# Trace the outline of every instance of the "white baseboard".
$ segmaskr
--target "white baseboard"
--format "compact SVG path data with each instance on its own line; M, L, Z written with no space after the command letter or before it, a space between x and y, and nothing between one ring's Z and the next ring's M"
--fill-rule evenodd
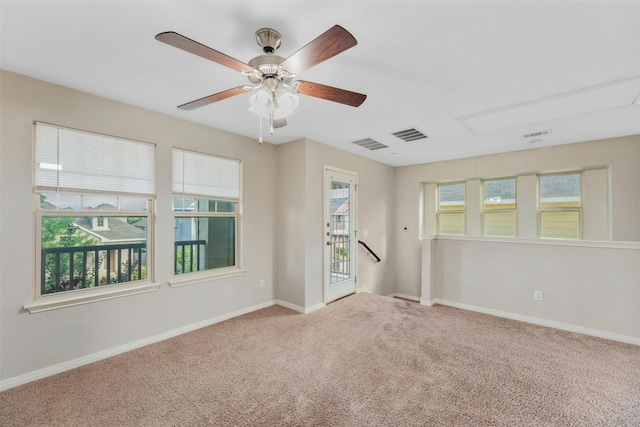
M640 346L640 338L599 330L540 318L497 310L489 308L436 298L430 301L425 300L421 300L421 304L430 306L434 304L439 304L456 308L487 314L529 323L582 334L621 342Z
M417 297L405 294L399 293L394 293L387 295L390 297L395 297L412 301L419 302L421 301L419 297Z
M21 385L95 362L180 335L245 314L277 304L301 313L306 314L324 307L325 303L319 303L305 308L280 300L272 300L260 304L171 330L166 332L65 362L0 381L0 392ZM398 297L414 301L418 301L423 305L430 306L434 304L439 304L525 322L612 340L636 345L640 345L640 339L619 334L528 316L441 299L436 299L429 301L408 295L393 293L390 297Z
M326 305L323 303L319 303L309 307L303 307L281 300L275 300L275 304L279 305L284 307L298 312L302 314L307 314L317 310L324 307Z
M76 368L158 342L189 332L208 326L245 314L271 306L278 302L272 300L263 303L201 321L165 332L160 334L145 338L102 351L34 371L4 380L0 381L0 392L21 385Z
M325 307L325 303L321 302L321 303L316 304L309 307L306 307L304 313L307 314Z
M299 306L282 300L275 300L275 304L279 305L286 308L290 309L303 314L305 313L305 311L304 307Z

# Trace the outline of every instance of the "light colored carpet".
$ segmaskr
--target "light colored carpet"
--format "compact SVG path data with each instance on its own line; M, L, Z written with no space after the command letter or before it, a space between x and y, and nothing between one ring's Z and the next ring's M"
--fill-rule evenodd
M307 316L276 306L268 308L4 392L0 394L1 425L6 426L196 426L201 425L234 426L640 426L640 347L440 306L428 308L412 302L361 293L336 302Z

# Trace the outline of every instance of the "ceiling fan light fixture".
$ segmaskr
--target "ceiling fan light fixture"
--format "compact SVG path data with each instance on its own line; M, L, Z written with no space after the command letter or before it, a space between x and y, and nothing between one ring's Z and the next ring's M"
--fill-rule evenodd
M250 101L250 106L249 111L262 116L268 117L273 110L273 101L269 90L259 89L255 94L251 96Z
M249 111L259 115L268 119L272 118L276 120L287 117L295 111L299 103L299 97L287 89L281 86L273 92L267 88L263 87L258 90L250 99L250 106Z
M287 89L280 87L276 93L276 107L274 113L274 118L279 119L284 118L292 114L297 109L299 102L299 97Z
M262 47L263 54L251 59L248 64L172 31L168 31L157 34L155 38L159 41L230 68L241 73L249 79L251 86L241 86L213 94L178 106L182 110L192 110L245 92L256 91L250 99L249 111L269 120L271 134L275 129L287 125L286 117L294 113L299 103L298 94L319 98L355 107L359 107L366 98L366 95L334 87L301 80L292 83L292 79L300 73L337 55L356 45L357 41L347 30L339 25L335 25L285 59L273 53L280 47L282 40L281 34L270 28L261 28L255 34L257 43Z

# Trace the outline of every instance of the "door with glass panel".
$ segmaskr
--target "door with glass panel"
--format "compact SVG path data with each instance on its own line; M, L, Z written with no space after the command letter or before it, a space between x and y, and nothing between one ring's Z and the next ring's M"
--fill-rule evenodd
M356 196L355 192L358 176L350 172L325 168L324 175L324 220L323 224L324 242L324 303L329 302L355 292L356 288L355 282L356 264L355 256L356 242L356 230L355 225L356 211Z

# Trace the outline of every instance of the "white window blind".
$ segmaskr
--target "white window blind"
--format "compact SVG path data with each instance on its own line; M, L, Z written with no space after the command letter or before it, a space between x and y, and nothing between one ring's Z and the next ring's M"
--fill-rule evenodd
M177 149L173 149L172 173L173 177L173 192L178 194L228 199L240 199L240 161Z
M78 192L86 191L143 196L155 196L155 146L151 144L65 128L42 123L36 123L35 148L35 183L37 188L41 190L71 191Z

